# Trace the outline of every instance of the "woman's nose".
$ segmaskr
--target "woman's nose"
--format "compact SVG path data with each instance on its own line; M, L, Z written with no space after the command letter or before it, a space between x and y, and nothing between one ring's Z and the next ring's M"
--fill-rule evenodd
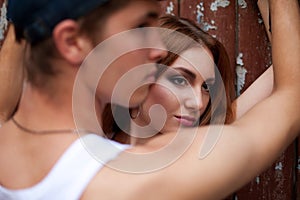
M203 104L204 106L203 101L202 94L201 90L197 92L195 92L191 95L188 95L190 96L186 98L185 103L185 107L188 109L196 111L201 111L199 110L203 109Z

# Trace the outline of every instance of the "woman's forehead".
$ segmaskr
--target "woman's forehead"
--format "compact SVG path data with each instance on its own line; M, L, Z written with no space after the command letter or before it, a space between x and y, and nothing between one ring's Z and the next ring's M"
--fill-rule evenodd
M208 49L203 47L194 47L196 48L192 48L185 51L181 54L180 55L172 65L174 67L180 67L178 66L184 67L197 73L201 74L202 77L213 77L214 75L214 65L215 67L214 61L212 55Z

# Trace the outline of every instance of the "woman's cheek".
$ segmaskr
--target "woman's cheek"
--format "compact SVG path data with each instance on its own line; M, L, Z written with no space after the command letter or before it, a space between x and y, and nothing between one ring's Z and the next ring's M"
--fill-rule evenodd
M169 115L169 112L176 111L179 107L178 98L177 100L176 94L179 94L171 88L159 85L154 85L151 89L148 97L151 102L152 106L154 104L159 104L163 106L166 110L166 111Z

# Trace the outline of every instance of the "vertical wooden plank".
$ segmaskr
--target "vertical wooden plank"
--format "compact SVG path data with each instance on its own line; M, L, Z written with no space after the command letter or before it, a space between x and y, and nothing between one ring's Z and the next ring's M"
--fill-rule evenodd
M167 14L175 15L178 16L179 14L179 7L178 0L165 0L160 2L161 6L161 13L162 15Z
M235 15L235 5L234 1L222 0L224 1L212 0L180 0L180 16L190 19L198 23L201 28L207 31L223 43L229 55L232 67L234 66L236 54L235 51L236 20Z

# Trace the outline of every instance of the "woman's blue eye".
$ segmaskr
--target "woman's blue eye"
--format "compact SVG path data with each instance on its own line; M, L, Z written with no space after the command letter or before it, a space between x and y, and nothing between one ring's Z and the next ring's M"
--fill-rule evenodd
M189 85L188 81L182 76L172 76L174 77L170 77L170 81L176 85L182 86L186 86Z

